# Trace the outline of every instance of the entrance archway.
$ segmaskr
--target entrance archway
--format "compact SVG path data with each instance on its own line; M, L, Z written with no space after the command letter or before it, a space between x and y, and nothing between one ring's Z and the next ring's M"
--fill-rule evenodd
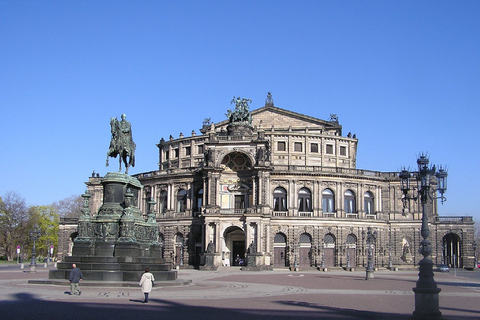
M202 248L202 236L201 232L200 232L196 234L195 239L195 266L198 267L201 263L201 259L203 251Z
M311 244L312 240L310 235L306 233L302 233L299 238L299 267L302 268L308 268L312 265L311 256Z
M160 258L162 258L163 260L164 256L165 245L164 242L165 242L164 239L164 235L161 233L159 233L158 240L160 247Z
M175 253L174 260L175 258L174 264L178 266L183 266L184 260L183 262L184 251L183 253L184 245L184 238L182 234L177 234L175 238Z
M334 235L332 234L326 234L324 238L323 259L325 266L325 267L330 268L335 266L335 246L336 240Z
M347 251L347 266L348 264L352 268L356 267L356 249L357 237L353 234L349 234L347 237L346 247Z
M460 268L464 266L462 266L461 253L462 255L461 248L461 239L457 234L453 233L448 233L443 238L443 257L444 263L452 267L456 267Z
M225 265L240 266L244 265L245 261L245 233L241 228L237 227L231 227L224 231L224 249L222 250L224 263Z
M274 237L274 267L278 268L282 268L286 267L286 236L282 233L276 233Z

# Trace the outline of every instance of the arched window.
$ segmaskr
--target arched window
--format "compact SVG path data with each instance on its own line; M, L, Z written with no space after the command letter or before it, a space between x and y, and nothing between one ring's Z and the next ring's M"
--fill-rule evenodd
M282 233L277 233L276 235L275 233L274 239L274 243L280 243L285 244L286 242L286 236Z
M280 187L279 187L274 190L273 196L274 200L274 211L287 211L287 193L285 189Z
M356 211L355 201L355 197L354 193L350 190L347 190L344 195L345 208L345 212L348 213L355 213Z
M165 191L161 191L159 198L159 212L161 213L165 213L167 209L167 192Z
M185 212L186 207L186 203L187 199L186 192L184 189L180 189L177 193L177 212Z
M305 188L301 188L299 191L298 198L298 208L299 212L311 212L312 210L312 204L311 193L309 189Z
M333 191L329 189L325 189L322 193L322 208L323 212L330 212L330 213L335 211L335 208L334 203L335 203L334 199L334 195Z
M374 198L372 193L368 191L366 191L364 197L364 209L366 214L374 214Z
M357 238L354 234L350 234L347 237L347 239L346 243L350 245L352 245L356 244L357 240Z
M299 238L299 243L311 243L312 241L312 239L310 235L306 233L302 233Z

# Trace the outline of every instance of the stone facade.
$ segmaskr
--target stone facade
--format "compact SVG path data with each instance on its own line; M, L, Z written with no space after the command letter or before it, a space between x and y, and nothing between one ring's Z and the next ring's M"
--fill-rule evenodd
M420 244L421 208L419 201L410 200L404 209L398 172L384 172L356 169L356 161L358 138L350 133L344 136L337 117L333 115L330 120L323 120L275 107L271 99L267 99L265 106L249 113L247 120L234 122L230 119L217 123L205 122L198 136L193 130L191 135L159 140L159 169L135 175L143 186L139 196L139 207L146 215L149 201L155 200L154 210L158 224L159 240L164 258L179 266L203 266L207 250L213 266L242 264L255 267L294 268L357 268L366 266L368 248L367 235L368 227L373 233L372 247L375 267L407 268L416 266L421 257L417 250ZM439 217L436 200L427 205L433 251L431 258L437 264L443 263L468 268L473 267L473 217ZM101 204L101 178L92 177L87 184L91 195L91 212L96 212Z

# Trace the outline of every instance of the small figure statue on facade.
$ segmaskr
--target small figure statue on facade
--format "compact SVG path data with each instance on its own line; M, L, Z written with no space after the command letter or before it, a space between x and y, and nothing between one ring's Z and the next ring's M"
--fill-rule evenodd
M339 121L337 114L330 114L330 122L334 122L338 123Z
M273 101L271 92L268 92L267 95L267 97L265 101L265 106L272 106L273 108L274 104L274 101Z
M207 253L214 253L214 245L212 241L210 241L207 246Z

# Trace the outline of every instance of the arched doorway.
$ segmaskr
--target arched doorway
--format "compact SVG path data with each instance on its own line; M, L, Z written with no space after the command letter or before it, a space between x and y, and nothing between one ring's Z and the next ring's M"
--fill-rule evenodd
M201 263L201 259L203 251L202 250L202 235L200 232L196 234L195 239L195 263L194 261L195 267L198 267Z
M452 233L448 233L443 238L443 257L444 263L449 265L451 267L455 267L462 268L461 253L461 241L459 235Z
M349 234L347 237L346 245L347 255L347 267L353 268L356 267L356 249L357 237L353 234Z
M335 266L335 244L336 240L334 235L332 234L326 234L324 238L324 242L323 255L322 259L323 259L325 267L330 268Z
M302 233L300 236L299 241L299 267L302 268L308 268L312 265L311 260L311 237L310 235L306 233Z
M160 247L160 258L164 258L164 252L165 248L164 243L164 235L161 233L159 233L158 240Z
M276 233L274 237L274 267L281 268L287 267L286 266L286 236L282 233Z
M183 266L183 242L183 235L181 234L177 234L175 238L175 257L174 264L179 266Z
M241 228L237 227L231 227L224 231L224 247L222 251L224 263L225 265L239 266L244 265L245 259L245 233Z

